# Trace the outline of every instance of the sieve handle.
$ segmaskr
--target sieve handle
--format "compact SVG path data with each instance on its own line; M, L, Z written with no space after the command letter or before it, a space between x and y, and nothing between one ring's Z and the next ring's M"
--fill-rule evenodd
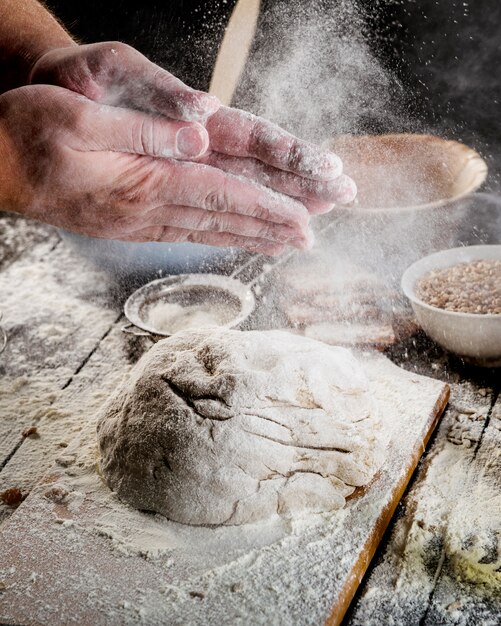
M283 264L290 260L296 253L297 255L298 250L291 250L285 254L278 257L274 263L270 264L270 268L268 271L270 271ZM263 271L251 281L246 285L250 288L254 287L259 281L267 272L267 271ZM259 255L262 257L265 255Z
M153 339L153 334L147 331L140 329L133 324L129 323L121 327L121 332L134 336L139 337L147 337Z
M292 249L279 257L274 261L269 262L271 266L269 271L287 262L296 255L300 251L296 249ZM269 259L266 255L259 254L253 256L243 265L238 267L231 275L232 278L236 278L240 273L256 261L264 258ZM339 222L343 218L339 215L337 218L332 220L325 226L318 231L319 234L324 234ZM261 272L253 280L245 284L250 288L254 287L266 272Z

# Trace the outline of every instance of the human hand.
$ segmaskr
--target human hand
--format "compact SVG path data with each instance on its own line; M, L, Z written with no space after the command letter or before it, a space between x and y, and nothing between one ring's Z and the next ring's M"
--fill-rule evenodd
M311 213L322 213L331 209L334 203L347 203L354 199L357 191L354 182L342 173L342 163L337 156L296 138L270 122L240 110L220 106L216 97L192 89L164 70L154 64L132 47L118 41L55 49L44 54L34 66L31 75L31 82L58 85L79 93L96 102L163 115L172 119L201 122L206 125L210 140L210 151L202 158L205 163L240 176L244 176L282 193L301 199Z
M205 164L181 160L196 158L206 152L209 140L206 129L197 122L187 122L94 102L69 90L47 85L32 85L9 91L0 97L0 147L7 158L0 178L4 207L51 224L89 236L134 241L187 241L218 246L236 246L267 254L279 254L287 243L303 249L311 243L308 211L302 204L288 197Z
M342 173L342 162L338 156L299 139L269 121L241 110L222 106L208 120L206 124L210 140L210 148L208 153L202 157L203 162L240 176L244 176L277 191L296 198L306 206L311 214L325 213L332 209L334 204L347 204L356 197L356 185L352 179Z

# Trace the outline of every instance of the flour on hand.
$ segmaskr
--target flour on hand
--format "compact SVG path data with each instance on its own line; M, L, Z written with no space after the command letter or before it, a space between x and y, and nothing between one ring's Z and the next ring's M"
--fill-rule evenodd
M102 476L119 497L136 508L155 511L174 521L197 525L244 524L277 515L289 517L308 511L321 512L342 507L355 488L369 482L383 462L386 445L367 379L359 363L348 350L279 331L258 331L246 332L212 328L185 331L157 343L134 368L129 379L116 393L100 416L98 428Z

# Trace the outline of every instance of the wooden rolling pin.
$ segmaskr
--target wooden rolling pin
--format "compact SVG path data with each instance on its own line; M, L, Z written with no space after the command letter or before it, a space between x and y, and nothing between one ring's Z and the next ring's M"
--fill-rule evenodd
M256 28L260 7L260 0L238 0L230 17L216 60L210 84L209 92L219 98L223 105L230 106L233 97L250 51Z

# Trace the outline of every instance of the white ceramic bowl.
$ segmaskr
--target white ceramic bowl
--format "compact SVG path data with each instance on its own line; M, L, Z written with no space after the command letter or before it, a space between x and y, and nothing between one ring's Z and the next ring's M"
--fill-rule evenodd
M476 314L448 311L427 304L416 295L415 288L419 280L431 270L445 268L464 262L494 259L501 260L501 245L479 245L466 247L454 248L435 253L421 259L410 266L403 275L401 283L403 291L410 301L419 324L428 335L443 347L448 350L487 366L501 366L501 314Z

